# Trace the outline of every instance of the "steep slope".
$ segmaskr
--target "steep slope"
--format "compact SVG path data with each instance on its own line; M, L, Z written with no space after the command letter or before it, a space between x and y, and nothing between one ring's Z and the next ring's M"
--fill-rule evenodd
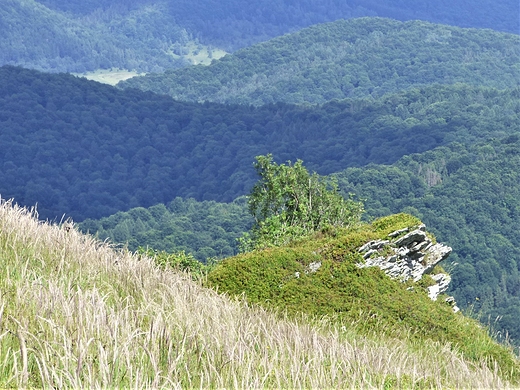
M390 166L372 164L362 168L350 168L335 175L344 193L353 193L364 200L367 220L393 213L405 211L420 217L441 241L451 246L453 251L445 267L450 269L452 278L449 293L455 297L460 307L474 313L485 324L491 323L499 338L504 339L510 337L516 345L520 344L520 255L518 227L520 223L520 135L516 133L508 137L478 143L471 146L455 143L420 154L407 156ZM238 251L234 239L241 231L233 231L232 227L242 226L242 232L248 230L251 222L244 203L220 204L177 199L165 207L155 206L147 211L135 209L96 221L90 220L80 225L81 229L119 243L129 242L132 249L142 246L172 251L183 250L196 254L200 260L205 260L204 254L219 255L222 247ZM199 226L204 226L205 232L198 232ZM203 252L199 252L201 245L207 246Z
M52 10L33 0L4 0L0 9L0 65L9 64L55 72L82 72L95 70L99 68L107 69L111 67L142 71L156 71L188 65L189 61L183 55L190 40L187 32L168 17L163 6L159 4L143 4L134 8L130 4L97 11L84 16Z
M446 243L455 249L450 259L455 265L452 271L453 281L450 291L464 309L471 307L473 311L480 314L484 322L495 322L494 327L505 338L507 334L520 344L520 252L519 246L520 238L518 227L520 223L520 138L518 133L508 137L466 146L457 143L418 155L407 156L392 166L370 166L362 168L352 168L338 174L340 185L345 192L354 192L366 201L367 214L375 217L404 210L420 217L432 230L441 241Z
M97 218L139 206L148 207L158 203L168 203L177 196L206 200L232 200L247 193L255 180L252 162L255 156L271 152L281 161L301 159L320 174L327 174L352 166L362 166L369 163L393 163L405 154L422 152L455 140L468 143L484 137L507 136L519 127L518 90L503 91L459 85L450 87L431 87L412 90L374 100L348 100L315 107L302 107L278 104L259 108L174 102L171 98L133 90L124 91L67 75L48 75L12 67L0 68L0 122L4 152L0 157L0 194L28 206L37 204L42 218L59 218L65 213L76 219Z
M421 223L418 219L402 214L375 220L371 225L364 225L333 233L329 238L326 233L282 247L248 253L224 260L208 275L208 283L222 291L237 295L244 294L249 301L295 314L303 312L318 316L327 315L332 322L357 323L359 329L371 330L382 335L422 339L426 338L442 343L451 342L453 347L471 359L479 360L482 356L474 353L482 347L477 347L479 336L468 329L475 325L454 312L444 299L433 301L427 296L425 288L433 283L433 277L424 276L416 284L404 278L404 274L393 280L376 267L360 268L367 256L390 256L391 249L383 247L380 251L372 250L362 256L363 248L367 242L377 244L388 243L389 237L403 237L390 244L399 246L398 241L406 240L406 248L415 248L415 239L411 238L418 230L413 231ZM509 357L500 350L484 347L495 359L507 361ZM422 261L433 261L433 254L427 253ZM397 247L395 251L403 254L404 247ZM412 262L414 254L404 262Z
M187 276L170 269L159 269L150 258L137 258L127 253L118 252L70 228L40 223L26 211L3 201L0 205L0 256L3 266L0 271L0 386L27 388L57 387L166 388L206 387L283 388L303 387L318 388L377 387L471 387L504 388L512 385L508 380L519 364L509 350L493 342L475 322L430 303L430 307L450 324L458 324L463 340L472 337L474 349L470 355L464 355L444 343L435 343L418 336L413 343L364 330L354 324L281 318L273 313L218 294L191 281ZM406 293L397 283L389 283L376 272L371 272L376 283L380 282L400 296ZM422 300L421 294L408 292L412 296Z
M192 101L209 101L222 103L261 104L277 102L298 103L323 103L330 100L351 97L377 96L411 87L434 83L449 84L460 82L475 85L509 88L520 85L520 39L518 35L500 33L489 30L465 29L416 21L404 23L389 19L371 18L361 18L318 25L242 50L215 61L208 67L198 66L133 78L118 84L123 88L133 87L169 95L179 100Z

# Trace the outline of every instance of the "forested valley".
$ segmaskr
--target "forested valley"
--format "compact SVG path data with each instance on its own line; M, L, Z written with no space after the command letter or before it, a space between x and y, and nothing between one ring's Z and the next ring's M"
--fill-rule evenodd
M305 107L278 103L259 107L177 102L168 97L132 90L119 91L115 88L68 75L45 74L13 67L0 68L0 124L3 129L3 142L6 152L1 156L0 189L3 197L14 197L23 205L37 204L41 218L58 218L65 213L79 221L85 218L98 218L139 206L148 207L158 203L168 203L177 196L202 200L230 201L247 193L255 180L252 164L254 156L271 152L278 161L303 159L310 169L327 175L350 166L362 166L370 163L391 164L406 154L423 152L453 141L468 143L483 137L505 136L516 130L519 119L518 89L504 90L463 85L423 87L385 96L378 99L348 99L313 107Z

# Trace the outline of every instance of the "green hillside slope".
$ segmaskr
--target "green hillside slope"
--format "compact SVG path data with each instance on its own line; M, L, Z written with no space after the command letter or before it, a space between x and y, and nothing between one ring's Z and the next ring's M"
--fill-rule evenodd
M8 64L17 65L53 72L84 72L99 69L119 68L141 71L161 71L167 68L175 68L188 65L189 61L184 56L190 38L185 30L177 25L165 12L164 6L157 4L142 5L134 8L130 3L123 6L96 11L85 16L52 10L33 0L4 0L0 9L0 65Z
M489 30L465 29L416 21L404 23L388 19L372 18L361 18L318 25L242 50L215 61L208 67L198 66L138 77L119 83L122 88L133 87L169 95L178 100L249 104L257 105L282 101L290 103L323 103L330 100L351 97L377 96L416 86L434 83L449 84L460 82L475 85L509 88L518 86L520 82L520 39L518 35L500 33Z
M341 187L347 192L351 191L366 199L367 214L375 217L403 210L414 213L429 225L438 238L452 247L454 251L449 259L456 264L452 272L453 279L451 291L462 307L472 307L475 312L480 312L484 322L496 322L495 326L506 338L506 333L520 344L520 259L519 236L520 214L520 139L518 133L509 137L470 146L455 144L418 155L407 156L392 166L372 166L348 169L338 175Z
M507 388L517 383L518 361L508 349L493 342L481 326L437 303L428 302L420 292L410 292L374 270L361 272L365 281L371 280L389 297L412 297L436 314L420 334L407 333L414 339L390 337L363 327L364 317L358 317L354 323L337 323L325 318L281 318L272 312L203 288L181 272L157 267L150 258L138 258L126 252L118 252L71 229L39 222L26 211L3 201L0 207L0 256L3 266L0 271L0 386L7 388L93 388L217 388L232 387L255 388L347 388L353 386L379 388L414 388L468 387ZM446 327L442 342L434 342L424 334L442 324ZM414 312L423 319L425 309L412 302L406 318L412 320ZM406 329L405 325L394 317L395 329Z
M285 247L255 251L224 260L208 275L208 283L222 291L237 295L244 294L250 302L287 311L293 314L304 312L316 315L328 315L332 321L347 323L357 323L358 328L374 331L378 334L421 339L426 338L442 343L451 342L452 346L471 359L480 360L477 344L482 337L470 330L475 324L453 313L453 309L442 300L432 301L425 292L426 276L417 284L404 283L391 279L376 267L360 268L356 265L364 261L358 249L368 241L387 240L390 233L406 228L412 229L421 223L418 219L402 214L375 220L371 225L365 225L334 233L333 237L324 237L321 233L313 239L305 239ZM510 359L500 349L488 345L484 350L499 360Z
M166 203L178 196L200 200L230 201L248 192L255 180L252 162L255 156L271 152L280 161L303 159L310 169L325 174L370 163L393 163L404 155L426 151L452 141L469 142L488 136L506 136L519 129L518 89L506 91L463 86L433 87L412 90L374 100L347 100L308 108L281 104L261 107L230 106L175 102L170 98L132 90L124 91L67 75L51 75L4 66L0 71L0 122L4 152L0 157L0 194L28 206L37 204L42 218L60 218L65 213L78 220L106 216L134 207Z
M451 246L453 251L446 267L451 270L452 281L449 293L453 295L462 309L473 311L485 324L492 323L500 339L511 338L515 344L520 345L520 258L518 227L520 223L520 134L515 135L469 146L456 143L420 154L405 157L391 166L377 165L348 169L335 175L344 193L353 193L365 200L365 220L403 211L410 212L420 217L441 241ZM170 251L186 250L195 254L204 262L204 254L218 255L222 246L237 252L236 238L240 232L231 233L228 217L232 219L235 227L242 226L242 231L248 230L251 222L244 203L218 204L197 203L193 200L177 200L165 208L157 206L147 212L138 210L118 214L98 221L90 220L80 225L82 230L98 234L100 238L120 243L129 242L131 250L143 245ZM199 232L199 226L204 226L206 232ZM208 246L200 253L201 245ZM159 209L165 212L157 215Z

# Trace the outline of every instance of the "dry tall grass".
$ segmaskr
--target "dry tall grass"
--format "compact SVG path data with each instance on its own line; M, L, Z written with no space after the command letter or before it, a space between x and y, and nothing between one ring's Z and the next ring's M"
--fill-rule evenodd
M424 341L424 345L410 345L407 341L355 335L348 327L337 326L326 321L316 322L282 319L267 311L203 288L184 274L156 267L151 259L138 259L130 253L114 250L108 245L73 230L67 231L59 226L38 222L30 212L2 200L0 209L0 387L98 388L102 387L149 388L353 388L423 387L428 388L507 388L494 369L470 363L447 346Z

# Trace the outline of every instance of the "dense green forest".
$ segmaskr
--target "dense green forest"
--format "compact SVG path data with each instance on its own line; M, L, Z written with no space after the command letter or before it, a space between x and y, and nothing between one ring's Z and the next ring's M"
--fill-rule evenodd
M519 6L517 0L502 0L498 3L487 0L468 2L463 0L421 1L402 0L366 1L348 1L329 0L323 1L263 0L255 2L239 0L199 0L195 1L179 0L4 0L0 9L0 31L3 38L0 44L0 65L13 64L48 71L84 72L97 69L120 68L132 70L157 72L189 64L184 57L187 53L186 42L191 41L210 46L232 51L319 23L365 16L389 17L400 20L422 20L465 27L487 28L512 33L519 33Z
M165 251L170 253L184 251L191 254L200 261L205 262L209 258L220 258L232 256L238 253L237 240L243 233L251 228L253 220L247 209L245 196L228 203L220 203L213 201L206 201L198 202L194 199L187 199L177 198L165 205L160 204L147 208L134 208L126 212L121 211L110 216L97 220L88 219L79 224L81 230L95 235L102 240L108 240L113 243L126 245L129 250L136 251L139 247Z
M491 322L501 338L505 338L507 332L518 343L520 339L520 330L517 325L520 319L520 233L517 228L520 221L520 133L514 133L509 136L467 146L456 142L424 153L405 156L393 165L370 165L358 168L351 168L335 174L344 195L354 193L364 200L366 211L365 220L404 211L420 217L441 242L452 246L453 252L445 265L452 275L450 294L454 295L459 305L465 309L471 308L485 322ZM177 199L166 206L160 205L147 209L135 209L96 221L90 219L79 225L81 229L96 234L101 238L121 243L128 242L131 250L141 246L157 247L171 252L185 250L196 254L198 259L203 260L205 253L216 254L224 247L228 248L222 255L239 252L235 238L241 234L238 228L231 232L230 228L240 226L246 231L252 222L243 199L229 204ZM191 225L196 232L202 224L206 232L195 237L184 230ZM207 245L203 252L198 248Z
M351 97L378 96L416 86L434 83L450 84L461 82L476 85L509 88L520 85L520 36L479 29L465 29L416 21L405 23L389 19L373 18L361 18L318 25L244 49L213 62L210 66L198 66L169 71L163 74L151 74L130 79L119 84L123 88L134 87L172 96L176 99L186 101L205 101L259 105L278 102L297 103L323 103L331 100Z
M176 102L168 97L132 90L119 91L115 88L68 75L46 74L14 67L2 67L0 71L0 122L4 152L0 157L0 192L3 198L14 197L19 203L30 206L37 203L41 218L60 218L64 213L78 220L103 217L138 206L147 207L160 203L168 203L177 196L202 200L230 201L248 192L255 179L252 163L254 156L271 152L280 161L303 159L309 169L325 174L370 163L392 163L407 154L422 152L453 141L472 142L482 137L507 135L518 129L520 110L519 89L501 91L462 85L419 88L375 99L349 99L313 107L304 107L281 104L258 107Z
M190 37L186 30L172 22L163 5L153 4L137 8L127 5L90 13L81 17L49 9L34 0L4 0L0 9L0 31L2 35L0 42L0 65L10 64L54 72L83 72L99 69L120 68L142 71L159 71L188 65L189 61L184 56Z

